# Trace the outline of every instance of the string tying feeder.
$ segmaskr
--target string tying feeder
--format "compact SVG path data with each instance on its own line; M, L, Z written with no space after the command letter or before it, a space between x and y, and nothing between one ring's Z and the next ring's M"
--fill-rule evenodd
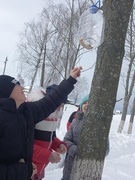
M93 6L92 4L89 9L90 13L94 14L97 13L100 8L100 3L101 5L100 0L99 0L94 4L93 2Z

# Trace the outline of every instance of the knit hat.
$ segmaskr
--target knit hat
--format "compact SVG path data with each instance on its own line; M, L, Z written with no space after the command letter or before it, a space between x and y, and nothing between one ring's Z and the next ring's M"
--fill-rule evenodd
M82 112L82 106L85 102L89 100L89 95L87 95L81 100L80 105L80 109Z
M18 81L13 77L6 75L0 75L0 98L9 98L11 93L12 93L13 90L16 84L20 84L19 81Z
M54 84L49 86L46 88L46 94L50 93L52 90L56 89L58 85ZM67 101L67 97L66 96L63 100L64 105Z

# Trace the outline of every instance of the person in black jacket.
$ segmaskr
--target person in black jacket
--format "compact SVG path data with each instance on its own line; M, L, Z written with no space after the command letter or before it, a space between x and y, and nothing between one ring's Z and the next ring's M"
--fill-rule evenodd
M34 137L34 128L35 124L49 116L62 102L65 97L72 91L76 82L76 78L80 73L81 67L72 69L70 76L67 80L63 80L55 90L51 92L42 99L38 101L32 102L25 102L26 98L23 92L23 88L16 79L10 76L4 75L0 75L0 180L30 180L33 174L36 173L36 168L32 164L33 145Z

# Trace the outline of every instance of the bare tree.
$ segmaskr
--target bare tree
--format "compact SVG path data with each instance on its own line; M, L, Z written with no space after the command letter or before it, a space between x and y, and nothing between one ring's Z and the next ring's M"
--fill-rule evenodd
M130 99L131 99L132 94L135 82L135 72L134 68L135 54L135 45L134 40L135 36L134 35L135 31L134 24L134 8L132 8L131 19L130 17L129 25L127 33L126 44L126 48L125 59L129 61L129 64L126 77L125 90L123 106L121 120L118 129L117 133L122 133L122 131L124 127L125 122L128 108Z
M130 119L127 133L130 134L132 134L133 125L135 112L135 95L134 98L132 106Z
M93 79L91 88L89 105L86 113L84 119L84 124L82 129L76 154L71 175L71 180L101 180L107 143L108 136L112 119L113 114L113 110L116 102L116 97L121 68L124 54L124 50L125 40L129 19L131 10L133 5L133 0L128 1L126 0L104 0L103 3L103 8L105 21L104 40L103 44L98 48L96 65Z
M59 63L62 65L58 65L58 69L56 66L56 68L58 71L58 73L62 72L62 76L66 79L69 75L70 71L75 65L79 58L84 53L80 52L81 49L77 42L77 33L79 20L80 12L85 10L87 2L86 0L84 2L72 0L72 1L66 0L66 5L64 4L52 5L49 7L49 11L48 18L53 27L56 31L55 35L51 41L52 53L54 58L57 58L57 63ZM48 8L44 8L43 14L44 12L46 13ZM50 63L52 63L52 67L55 64L50 59Z
M83 12L88 1L85 0L84 2L73 0L71 1L67 0L66 5L60 4L54 5L51 0L49 4L46 8L44 8L39 18L35 21L30 22L26 24L25 32L21 33L20 37L21 41L18 45L20 54L19 58L20 69L21 73L25 74L31 81L31 87L32 87L36 78L39 73L40 75L40 86L46 86L54 82L59 82L63 78L67 78L71 69L75 66L77 60L79 60L83 53L80 47L77 43L77 37L78 21L80 13Z
M34 20L31 22L30 23L26 23L24 33L21 33L20 36L21 41L20 42L18 45L18 49L20 54L18 60L19 58L19 63L23 73L31 79L31 87L33 86L38 70L41 66L43 58L45 47L47 43L49 40L50 36L53 32L50 30L49 23L46 19L46 22L44 23L43 24L42 19L39 20L41 21L35 22Z

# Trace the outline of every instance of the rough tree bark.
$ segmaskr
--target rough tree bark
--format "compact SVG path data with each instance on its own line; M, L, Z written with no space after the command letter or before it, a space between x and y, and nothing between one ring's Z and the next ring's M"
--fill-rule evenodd
M124 47L126 34L129 20L130 14L133 4L133 0L128 1L126 0L105 0L103 3L103 8L105 20L104 40L103 44L99 48L97 54L97 58L95 70L91 88L89 105L86 113L84 119L84 123L81 134L74 162L70 180L101 180L104 163L106 148L107 141L111 123L113 114L113 110L116 102L116 97L121 68L124 54Z

